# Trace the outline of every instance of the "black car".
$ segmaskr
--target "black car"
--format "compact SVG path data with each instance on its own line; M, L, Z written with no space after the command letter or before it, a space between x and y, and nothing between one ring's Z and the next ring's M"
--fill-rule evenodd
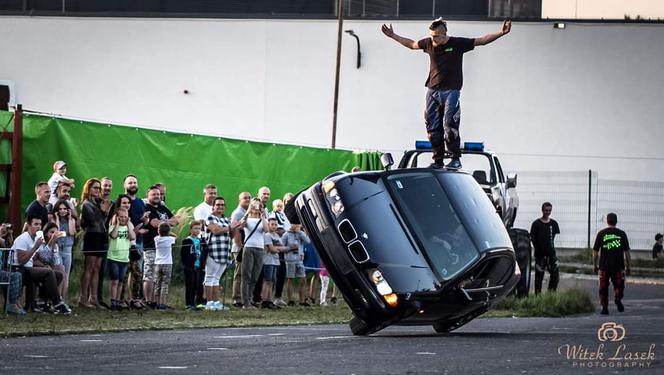
M372 333L392 324L411 325L432 325L437 332L447 332L457 328L485 312L512 290L521 277L508 233L486 194L469 173L429 168L411 168L380 171L349 173L337 172L298 194L286 208L286 213L293 222L300 222L311 238L329 272L354 314L350 326L353 333L359 335Z

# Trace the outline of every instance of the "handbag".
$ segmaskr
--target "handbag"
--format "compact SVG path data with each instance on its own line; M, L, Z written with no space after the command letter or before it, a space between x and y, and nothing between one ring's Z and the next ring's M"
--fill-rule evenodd
M259 220L254 228L250 233L245 239L242 244L236 256L236 262L242 262L242 256L244 247L246 244L248 240L254 233L258 227L261 223L261 220Z

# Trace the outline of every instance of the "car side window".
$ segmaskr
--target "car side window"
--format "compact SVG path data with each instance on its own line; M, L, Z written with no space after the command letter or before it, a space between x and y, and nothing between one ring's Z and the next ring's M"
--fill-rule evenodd
M496 166L497 170L498 178L500 183L504 183L505 181L503 171L501 166L500 163L497 158L494 157L494 162Z

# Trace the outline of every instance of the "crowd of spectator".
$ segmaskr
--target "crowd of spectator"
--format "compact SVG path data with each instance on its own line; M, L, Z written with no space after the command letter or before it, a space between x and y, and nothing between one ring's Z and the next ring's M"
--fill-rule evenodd
M310 306L318 300L321 305L326 305L329 276L319 261L309 238L298 224L291 224L283 211L285 206L294 196L288 192L282 199L275 199L269 209L270 189L263 185L254 197L248 192L239 193L237 206L227 218L226 200L218 195L216 186L209 184L204 187L204 200L193 210L193 218L188 225L188 235L179 242L172 229L186 218L173 214L166 204L166 188L162 183L147 187L145 199L140 197L137 177L130 174L123 179L124 192L115 199L111 196L113 181L108 177L88 179L83 185L80 201L70 195L76 181L67 177L67 164L59 160L53 166L54 172L48 181L35 184L35 199L25 211L25 223L22 233L13 239L14 229L9 223L0 225L0 247L8 249L0 259L0 282L10 284L5 293L8 314L25 315L27 311L60 314L71 314L69 284L72 267L82 267L78 299L74 302L80 309L148 309L165 310L174 309L168 304L169 286L173 277L173 252L179 250L185 289L185 309L190 310L227 310L231 308L254 309L258 308L277 309L287 305ZM224 305L220 280L232 269L232 307ZM82 265L75 264L73 253L80 247L83 257ZM322 276L322 287L318 295L319 271ZM336 289L332 290L331 302L336 302ZM307 273L311 273L311 283L307 289ZM103 298L107 286L109 301ZM293 296L297 283L297 299ZM286 299L282 294L286 285ZM308 261L305 268L305 253Z

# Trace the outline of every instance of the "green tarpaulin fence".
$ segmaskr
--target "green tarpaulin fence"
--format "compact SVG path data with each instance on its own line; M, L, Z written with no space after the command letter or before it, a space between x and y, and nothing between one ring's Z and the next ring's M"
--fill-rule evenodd
M127 173L138 176L140 196L145 196L145 188L157 182L165 183L167 203L172 210L197 205L202 201L204 185L211 183L217 186L220 194L227 199L229 212L237 205L237 195L244 190L254 195L264 185L271 188L271 200L282 197L287 192L296 193L335 171L343 170L349 171L354 165L366 170L380 169L380 152L359 152L257 142L177 133L95 123L30 114L24 114L22 212L34 198L33 186L36 182L48 180L53 172L52 165L57 160L64 160L68 165L67 177L77 180L73 195L79 198L83 182L90 177L112 177L114 197L123 192L122 182ZM12 153L7 140L0 143L0 163L7 163ZM0 112L0 126L7 125L9 130L13 129L12 113ZM6 218L6 207L0 214Z

